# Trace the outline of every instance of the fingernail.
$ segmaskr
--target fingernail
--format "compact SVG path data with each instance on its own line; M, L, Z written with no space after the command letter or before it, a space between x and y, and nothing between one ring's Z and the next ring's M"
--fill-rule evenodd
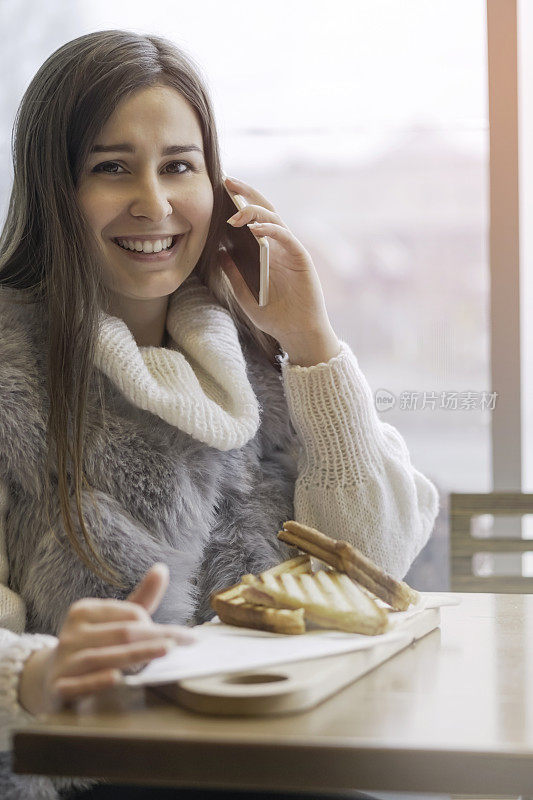
M174 646L187 645L192 644L198 641L196 637L188 634L181 634L179 637L177 636L174 642Z
M241 212L238 212L227 220L227 224L228 223L233 225L241 216Z

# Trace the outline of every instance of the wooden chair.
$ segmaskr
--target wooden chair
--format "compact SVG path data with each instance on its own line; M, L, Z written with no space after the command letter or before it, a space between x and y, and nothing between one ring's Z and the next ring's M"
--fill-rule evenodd
M450 494L450 583L451 591L464 592L533 593L533 578L522 576L474 575L472 569L472 556L477 552L490 553L522 554L533 550L533 539L526 539L506 537L492 538L479 538L471 536L471 520L473 516L484 514L520 516L533 513L533 495L517 492L496 492L485 494Z

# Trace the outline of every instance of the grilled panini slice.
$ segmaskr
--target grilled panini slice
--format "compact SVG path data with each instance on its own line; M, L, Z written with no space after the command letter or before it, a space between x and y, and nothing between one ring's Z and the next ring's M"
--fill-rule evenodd
M398 581L383 571L373 562L348 542L334 539L315 529L292 520L284 522L284 529L278 532L279 539L325 562L336 570L345 574L395 609L401 611L407 609L410 604L418 601L420 595L403 581Z
M314 574L303 573L295 574L283 572L273 575L266 572L258 576L244 575L241 582L245 585L242 595L245 601L266 606L290 609L303 609L307 621L312 622L321 627L371 635L382 633L388 626L388 614L367 593L363 591L346 575L330 570L321 570Z
M212 595L210 602L222 622L233 625L258 629L287 634L296 634L305 633L304 609L297 609L291 610L275 608L268 608L263 605L252 604L244 599L243 592L245 587L241 582L221 592ZM276 577L285 572L297 575L311 572L311 557L305 554L283 562L267 570L262 574Z
M305 633L304 611L300 608L292 610L266 607L247 602L243 596L244 585L239 583L220 593L211 596L211 605L218 615L221 621L227 624L285 634L300 634Z

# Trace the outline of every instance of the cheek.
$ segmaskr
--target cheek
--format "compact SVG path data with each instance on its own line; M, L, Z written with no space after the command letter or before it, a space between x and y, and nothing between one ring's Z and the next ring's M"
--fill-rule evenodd
M200 187L195 191L190 193L186 201L187 215L192 223L199 229L209 227L211 217L213 208L213 191L210 183L208 181L207 185Z
M81 210L86 219L93 230L98 231L102 230L116 212L115 205L108 192L102 191L96 188L86 189L82 188L78 193L78 203Z

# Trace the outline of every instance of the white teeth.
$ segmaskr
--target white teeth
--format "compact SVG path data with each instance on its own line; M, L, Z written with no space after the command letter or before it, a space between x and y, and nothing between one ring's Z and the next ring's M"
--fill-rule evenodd
M119 239L115 240L121 247L139 252L152 253L157 253L165 249L171 248L173 236L170 236L162 240L148 241Z

